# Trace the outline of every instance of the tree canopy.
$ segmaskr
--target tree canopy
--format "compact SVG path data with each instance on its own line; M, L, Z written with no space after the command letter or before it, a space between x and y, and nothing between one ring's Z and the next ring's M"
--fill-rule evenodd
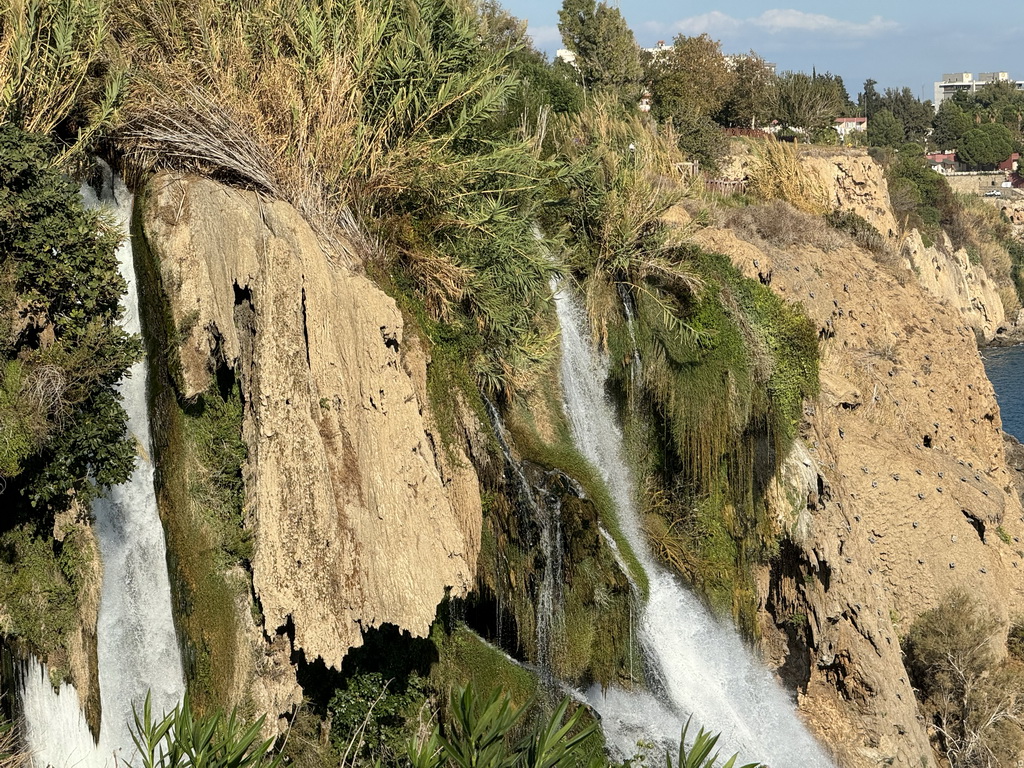
M986 166L995 165L1007 159L1013 151L1013 138L1009 129L1000 123L985 123L967 132L962 138L957 148L959 159L971 166Z
M589 89L594 88L638 89L641 76L640 52L633 33L618 8L595 0L564 0L559 15L559 28L565 47L576 55L576 65L584 87Z
M776 80L769 94L769 114L788 128L804 131L813 137L820 136L831 127L836 117L843 113L846 103L846 92L840 80L827 75L808 74L801 72L783 72Z
M673 45L653 56L648 69L648 79L653 100L653 112L660 120L687 114L702 118L718 112L733 89L737 76L722 53L720 42L703 34L695 37L680 35L673 40Z
M882 108L877 111L868 122L867 134L869 145L879 147L896 147L904 143L904 127L889 109Z
M754 127L767 121L769 116L768 112L769 96L775 76L772 66L754 52L735 58L733 85L715 118L719 123L732 127Z

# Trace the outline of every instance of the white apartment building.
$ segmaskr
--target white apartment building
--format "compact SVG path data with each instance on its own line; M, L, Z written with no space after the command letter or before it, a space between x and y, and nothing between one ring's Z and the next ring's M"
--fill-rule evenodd
M1018 90L1024 90L1024 81L1018 80L1011 80L1007 72L979 73L976 78L971 72L957 72L959 73L944 74L942 81L934 82L934 96L933 103L936 111L943 100L958 92L973 93L986 85L998 82L1004 82L1013 83Z

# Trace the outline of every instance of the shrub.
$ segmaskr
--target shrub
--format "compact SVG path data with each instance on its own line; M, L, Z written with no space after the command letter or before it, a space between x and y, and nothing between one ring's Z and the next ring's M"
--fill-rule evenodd
M977 605L975 599L966 592L954 591L934 609L923 614L912 626L905 643L907 667L923 708L933 721L940 746L953 768L976 768L1009 764L1024 744L1024 735L1019 724L1024 712L1024 668L1016 661L998 661L993 643L999 631L999 623L987 609Z
M115 386L140 354L140 341L117 326L122 311L119 301L127 286L119 274L115 251L120 236L97 213L83 209L77 186L53 169L54 150L48 141L9 125L0 127L0 275L8 290L1 292L0 314L15 318L10 335L0 341L0 422L6 445L0 453L0 475L37 507L53 510L66 507L74 497L85 506L100 488L125 481L134 465L135 443L126 436L125 417Z
M677 762L674 767L670 755L666 755L666 768L715 768L718 764L718 753L714 751L718 741L720 734L713 735L701 727L689 746L686 737L691 722L689 719L682 730ZM733 768L738 755L733 754L720 768ZM749 763L740 768L761 768L759 763Z
M485 699L471 686L453 689L450 698L450 718L443 729L435 727L427 737L411 741L407 752L412 768L558 768L586 764L586 744L598 730L594 721L584 724L585 708L579 707L566 719L570 703L568 697L561 701L549 718L536 725L517 741L512 737L527 711L527 707L515 708L497 687Z

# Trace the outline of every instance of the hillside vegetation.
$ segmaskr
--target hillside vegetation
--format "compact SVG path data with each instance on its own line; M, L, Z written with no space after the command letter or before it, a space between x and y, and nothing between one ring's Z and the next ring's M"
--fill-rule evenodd
M621 410L649 537L659 558L752 640L760 633L757 570L777 564L791 534L766 499L801 431L805 403L819 392L819 332L802 307L741 272L727 256L693 245L692 231L715 220L780 248L802 239L828 251L854 242L897 270L891 242L856 214L838 212L792 147L769 137L749 139L755 155L745 194L723 198L707 190L692 162L714 169L726 143L717 123L752 125L776 113L803 136L826 137L835 111L853 107L839 77L788 73L772 80L756 56L729 70L714 40L677 38L679 53L655 62L627 57L622 76L598 68L586 25L573 32L582 52L581 70L547 62L524 35L524 26L494 3L453 0L150 0L117 4L96 0L5 0L0 29L0 494L8 505L0 522L0 631L57 660L80 585L77 541L52 539L54 516L71 508L83 518L93 496L126 477L135 454L113 386L140 355L141 343L117 328L121 292L109 223L82 208L75 179L90 179L93 155L105 156L140 189L160 170L192 172L290 204L312 225L337 269L362 270L393 297L429 354L427 386L443 440L453 440L467 409L479 417L487 456L480 456L484 529L477 589L467 600L444 600L429 638L414 639L390 626L366 632L366 645L333 671L317 660L294 660L306 700L283 736L261 745L254 711L215 716L224 688L214 647L201 648L191 659L192 702L162 724L146 714L138 725L152 746L173 723L181 742L208 727L238 760L209 763L258 766L271 747L298 765L528 766L532 768L608 763L597 730L582 707L550 701L533 668L577 686L640 685L631 614L642 590L600 478L573 449L558 393L558 331L551 304L552 281L566 280L583 295L598 343L611 359L610 390ZM182 631L197 637L230 613L237 599L259 614L249 589L252 530L246 524L241 397L236 383L189 399L176 390L166 361L154 389L177 409L163 420L181 441L182 465L167 464L175 495L207 515L174 539L212 542L202 564L179 558L178 567L211 596L207 606L179 606ZM899 224L949 248L965 247L1001 285L1006 309L1018 307L1019 256L993 218L957 199L911 148L880 152ZM542 554L487 417L488 401L509 421L515 454L565 511L566 610L550 660L537 645L535 599ZM715 765L714 739L703 731L678 768ZM960 728L966 716L940 709L942 690L923 686L927 707ZM678 77L703 56L706 88L682 89ZM651 115L636 110L644 65L655 83ZM595 6L620 41L633 39L616 8ZM932 667L924 628L912 636L919 670ZM474 693L473 681L499 684L505 693ZM168 327L161 338L169 353L183 329ZM942 743L954 765L968 750ZM243 589L225 593L228 572Z

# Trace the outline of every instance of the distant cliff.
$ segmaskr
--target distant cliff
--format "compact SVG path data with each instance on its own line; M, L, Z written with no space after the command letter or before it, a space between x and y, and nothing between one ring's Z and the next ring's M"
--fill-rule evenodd
M788 491L775 497L775 507L792 532L778 562L763 569L760 582L764 650L786 681L797 687L809 723L837 750L842 766L934 765L926 724L918 713L899 645L914 619L958 586L966 589L1006 623L1024 608L1022 507L1007 466L998 408L978 352L976 338L990 338L1003 320L1002 304L984 269L949 247L925 247L916 230L899 239L880 168L862 154L808 157L802 161L824 181L833 206L859 214L882 233L886 254L873 253L851 241L771 243L738 229L706 228L695 237L705 248L725 253L749 276L760 279L785 298L802 303L820 331L822 392L805 406L804 441L787 465Z

